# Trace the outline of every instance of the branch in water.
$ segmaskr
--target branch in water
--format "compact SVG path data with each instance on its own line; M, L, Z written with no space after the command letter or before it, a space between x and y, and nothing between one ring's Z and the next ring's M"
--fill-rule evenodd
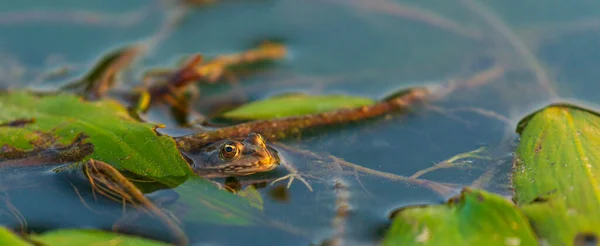
M253 132L259 133L268 140L282 139L287 137L292 134L297 134L304 130L311 128L329 126L360 121L382 116L392 112L405 110L418 103L426 100L430 96L430 91L426 88L421 87L417 88L413 88L402 94L396 97L390 98L370 106L366 106L350 109L344 109L336 111L292 117L269 120L255 121L218 129L213 131L200 133L176 138L176 142L180 148L185 151L189 151L200 148L208 144L224 138L242 138Z
M258 47L241 53L219 56L205 63L202 63L203 59L201 55L197 54L191 57L189 61L181 68L169 76L167 83L151 87L148 90L152 98L160 97L164 96L168 93L172 93L176 94L185 89L189 85L197 81L209 83L214 83L222 79L235 67L238 66L282 59L287 53L285 46L281 44L268 42L264 42ZM146 76L153 76L152 73ZM170 74L167 70L166 75Z
M113 200L126 202L135 206L139 206L158 218L166 225L173 235L175 245L188 245L188 239L184 232L174 220L157 207L131 182L117 170L109 164L98 160L90 159L84 164L83 169L84 173L95 191Z

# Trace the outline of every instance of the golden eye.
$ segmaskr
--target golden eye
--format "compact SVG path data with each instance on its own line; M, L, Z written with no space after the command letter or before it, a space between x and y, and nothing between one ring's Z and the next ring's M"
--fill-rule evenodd
M238 149L236 145L232 143L227 143L223 145L221 151L221 156L227 159L230 159L236 157L238 153Z

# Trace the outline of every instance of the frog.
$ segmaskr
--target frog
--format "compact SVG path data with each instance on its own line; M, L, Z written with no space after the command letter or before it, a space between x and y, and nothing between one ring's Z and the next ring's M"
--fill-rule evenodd
M247 135L244 139L240 141L233 139L222 139L198 149L182 153L188 160L188 162L196 174L205 178L224 178L234 176L245 176L257 173L270 171L276 168L281 162L278 151L274 148L268 145L262 135L252 132Z

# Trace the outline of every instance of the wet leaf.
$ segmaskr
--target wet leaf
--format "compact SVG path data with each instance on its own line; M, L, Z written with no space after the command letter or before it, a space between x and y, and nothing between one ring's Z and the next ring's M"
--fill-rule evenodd
M253 188L244 190L245 197L240 196L221 190L209 181L198 177L192 177L188 181L173 190L179 194L179 199L174 203L167 206L170 211L184 221L194 223L203 222L224 225L249 225L258 222L258 217L262 212L263 207L262 200L259 193Z
M65 94L50 95L42 96L23 91L0 94L0 123L12 122L23 119L35 119L35 122L16 127L0 127L0 145L4 146L1 153L5 160L13 157L17 157L25 151L34 151L45 150L44 154L49 155L54 151L58 157L58 161L67 160L80 153L76 146L68 152L55 151L69 146L77 140L93 144L93 153L86 156L85 160L91 158L106 162L118 169L127 171L168 184L174 185L184 180L191 172L189 166L179 153L172 138L165 136L159 136L152 130L155 126L151 124L138 122L129 116L125 108L113 100L105 100L94 102L87 102L76 96Z
M10 230L4 227L0 227L0 245L4 245L23 246L32 245L32 244L22 239L13 232Z
M485 245L489 246L496 245L508 246L527 245L537 245L536 239L526 219L511 202L499 196L482 191L465 188L459 197L450 199L446 204L439 205L412 207L405 208L395 213L393 223L384 240L383 245Z
M572 245L577 241L598 241L600 233L600 189L598 177L600 177L600 117L594 112L568 105L552 105L539 111L522 121L518 130L521 135L521 141L518 147L513 172L513 183L515 190L515 200L529 218L538 235L551 245Z
M97 99L103 97L116 83L116 77L120 72L133 63L135 59L142 51L144 47L140 45L134 45L114 50L101 57L90 71L81 78L76 81L67 84L62 88L66 90L71 90L88 99Z
M240 191L237 192L237 195L246 199L252 207L261 210L263 209L264 202L261 195L258 191L254 186L249 186L244 189Z
M342 95L317 95L295 94L287 94L284 96L279 96L273 97L260 101L253 102L224 113L222 117L230 119L245 120L251 120L268 119L301 115L325 112L343 108L352 108L362 106L371 105L375 103L372 99L361 97Z
M68 245L91 245L100 246L104 245L109 246L122 246L133 245L148 246L171 245L166 243L144 238L102 231L97 230L77 229L66 229L62 230L56 230L44 233L40 235L31 235L30 239L38 243L49 246Z

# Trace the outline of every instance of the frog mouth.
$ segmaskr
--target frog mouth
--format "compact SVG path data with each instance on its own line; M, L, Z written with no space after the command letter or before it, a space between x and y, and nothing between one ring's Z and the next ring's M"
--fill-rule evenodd
M247 166L240 170L237 170L233 173L238 176L243 176L270 171L276 168L280 164L281 160L277 150L269 146L266 146L266 152L267 156L262 156L265 158L260 158L253 164L251 168Z
M254 168L246 170L249 174L260 172L265 172L270 171L274 169L280 164L281 160L280 158L277 150L269 146L266 146L268 156L265 158L260 160Z

